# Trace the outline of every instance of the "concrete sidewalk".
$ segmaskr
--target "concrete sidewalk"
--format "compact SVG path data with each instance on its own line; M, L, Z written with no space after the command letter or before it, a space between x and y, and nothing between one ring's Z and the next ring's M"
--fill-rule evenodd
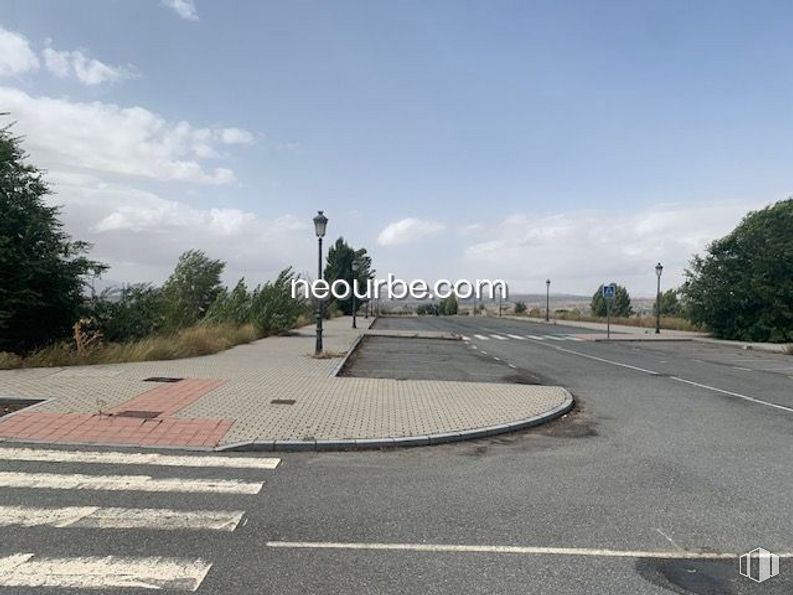
M209 356L180 360L109 365L0 371L0 397L44 398L45 402L0 419L0 439L29 442L106 444L209 449L322 449L426 444L487 435L528 427L570 410L573 400L564 388L523 385L335 377L341 358L313 359L314 327L303 327L290 336L268 338ZM365 329L351 330L349 318L338 318L326 323L325 347L328 352L346 353ZM162 378L181 378L176 382L162 382ZM146 382L146 378L160 378L159 382Z

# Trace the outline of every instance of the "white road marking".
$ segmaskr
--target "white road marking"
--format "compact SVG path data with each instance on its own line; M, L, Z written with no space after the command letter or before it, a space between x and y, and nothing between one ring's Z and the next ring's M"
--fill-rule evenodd
M749 372L753 371L752 369L738 366L733 366L733 369L737 369L736 370Z
M462 338L463 341L469 341L471 340L470 337L463 335Z
M496 339L501 340L507 340L507 338L503 336L496 334L491 334L490 336Z
M493 356L493 359L497 361L501 361L501 359L499 357L495 356Z
M654 371L639 367L603 358L556 346L552 346L553 349L596 361L625 368L655 376L659 375L659 372Z
M485 355L486 355L488 354L489 353L483 350L480 352Z
M489 340L489 337L479 334L474 334L474 338L475 337L480 340L485 340L485 341Z
M0 558L0 587L52 587L80 589L139 588L158 590L167 589L196 592L212 565L199 559L192 560L158 557L99 557L37 558L31 553L21 553Z
M114 529L192 530L234 531L242 518L244 511L220 511L204 510L184 511L167 509L107 508L92 506L83 507L39 508L20 506L0 506L0 526L9 526L14 525L28 527L37 526Z
M447 544L403 543L367 543L345 542L302 542L270 541L265 544L273 548L330 549L356 550L407 551L439 553L477 553L502 554L547 555L578 556L623 558L699 559L737 559L738 553L728 553L685 551L619 550L593 548L517 546ZM793 558L793 552L782 552L779 556L783 558Z
M184 492L238 494L258 494L264 485L260 482L246 482L235 480L213 480L173 478L157 479L144 475L106 475L102 476L69 474L0 472L0 487L88 490L127 491L162 492Z
M527 339L523 337L518 335L512 334L507 334L507 337L517 340L523 341Z
M536 335L526 335L527 338L539 341L544 341L545 339L544 337Z
M123 464L154 465L184 467L216 467L250 469L275 469L281 460L277 458L234 457L228 456L202 456L198 455L188 456L165 455L156 453L95 452L89 451L45 450L22 448L0 448L0 459L46 462Z
M516 367L514 364L510 363L507 365L511 368L516 369L517 365Z
M578 342L582 342L585 340L578 337L571 335L566 335L565 338L570 341Z
M553 340L560 341L565 341L566 339L565 337L554 335L546 335L546 338Z
M755 403L767 406L773 408L793 413L793 408L761 400L753 397L707 385L688 380L671 375L670 379L687 384L708 390L721 393Z
M471 348L476 350L477 348L478 350L478 346L471 344L473 345L470 345Z

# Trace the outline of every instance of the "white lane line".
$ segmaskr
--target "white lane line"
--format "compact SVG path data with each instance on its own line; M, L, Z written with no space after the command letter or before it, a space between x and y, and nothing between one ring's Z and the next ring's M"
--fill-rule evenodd
M258 494L264 485L260 482L246 482L235 480L210 480L171 478L157 479L144 475L107 475L103 476L68 474L0 472L0 487L16 488L84 490L131 491L156 492L184 492L238 494Z
M752 369L738 366L733 366L733 369L741 371L751 372L753 371Z
M523 341L527 339L526 338L518 335L512 334L507 334L507 337L517 340Z
M479 334L474 334L474 337L480 340L488 341L490 339L487 336Z
M737 559L738 554L734 553L701 552L689 551L618 550L594 548L515 546L446 544L328 542L304 542L270 541L265 544L273 548L329 549L358 550L407 551L438 553L477 553L502 554L547 555L578 556L623 558L701 559ZM786 552L777 555L784 558L793 558L793 552Z
M555 350L600 362L625 368L656 376L660 374L659 372L611 360L606 359L576 351L556 346L550 346Z
M503 336L496 334L490 334L490 336L496 339L501 340L507 340L507 338Z
M546 339L542 336L534 335L526 335L527 338L539 341L543 341Z
M793 413L793 408L765 401L749 396L734 392L703 384L681 378L672 375L669 379L708 390L724 394L748 401L781 410Z
M101 557L37 558L33 553L21 553L0 558L0 587L51 587L80 589L139 588L156 590L169 589L183 591L196 591L206 576L212 565L199 559L193 560L158 557Z
M248 469L275 469L281 460L277 458L265 458L221 456L202 456L198 455L188 456L165 455L157 453L136 453L81 451L51 450L45 450L22 448L0 448L0 460L16 460L44 462L123 464L151 465L185 467L218 467Z
M37 508L21 506L0 506L0 526L14 526L32 527L36 526L112 529L191 530L235 531L245 511L222 511L202 510L184 511L167 509L107 508L92 506L83 507Z

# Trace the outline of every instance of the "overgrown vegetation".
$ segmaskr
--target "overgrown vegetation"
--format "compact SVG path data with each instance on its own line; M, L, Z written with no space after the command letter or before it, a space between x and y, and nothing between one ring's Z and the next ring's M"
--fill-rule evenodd
M57 208L46 206L45 197L51 193L40 171L28 164L19 139L4 128L0 130L0 368L31 366L53 366L171 359L210 354L272 334L281 334L308 320L308 303L291 297L291 283L296 274L288 267L276 279L249 290L242 278L230 292L220 282L226 263L209 257L201 250L190 250L181 255L172 274L160 288L147 283L112 288L86 296L86 279L98 277L108 267L87 258L88 244L72 240L62 229ZM356 254L364 260L367 275L371 262L360 249Z
M609 308L611 317L621 317L626 318L630 317L633 313L630 296L626 288L620 285L616 286L615 296L611 301L611 305L607 304L607 300L603 296L603 285L601 285L593 295L590 308L593 316L602 317L606 317L609 313Z

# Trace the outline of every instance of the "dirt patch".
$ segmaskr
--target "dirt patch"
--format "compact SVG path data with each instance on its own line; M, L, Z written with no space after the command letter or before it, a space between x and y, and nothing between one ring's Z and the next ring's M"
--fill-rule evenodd
M42 399L0 399L0 417L10 414L43 401Z

